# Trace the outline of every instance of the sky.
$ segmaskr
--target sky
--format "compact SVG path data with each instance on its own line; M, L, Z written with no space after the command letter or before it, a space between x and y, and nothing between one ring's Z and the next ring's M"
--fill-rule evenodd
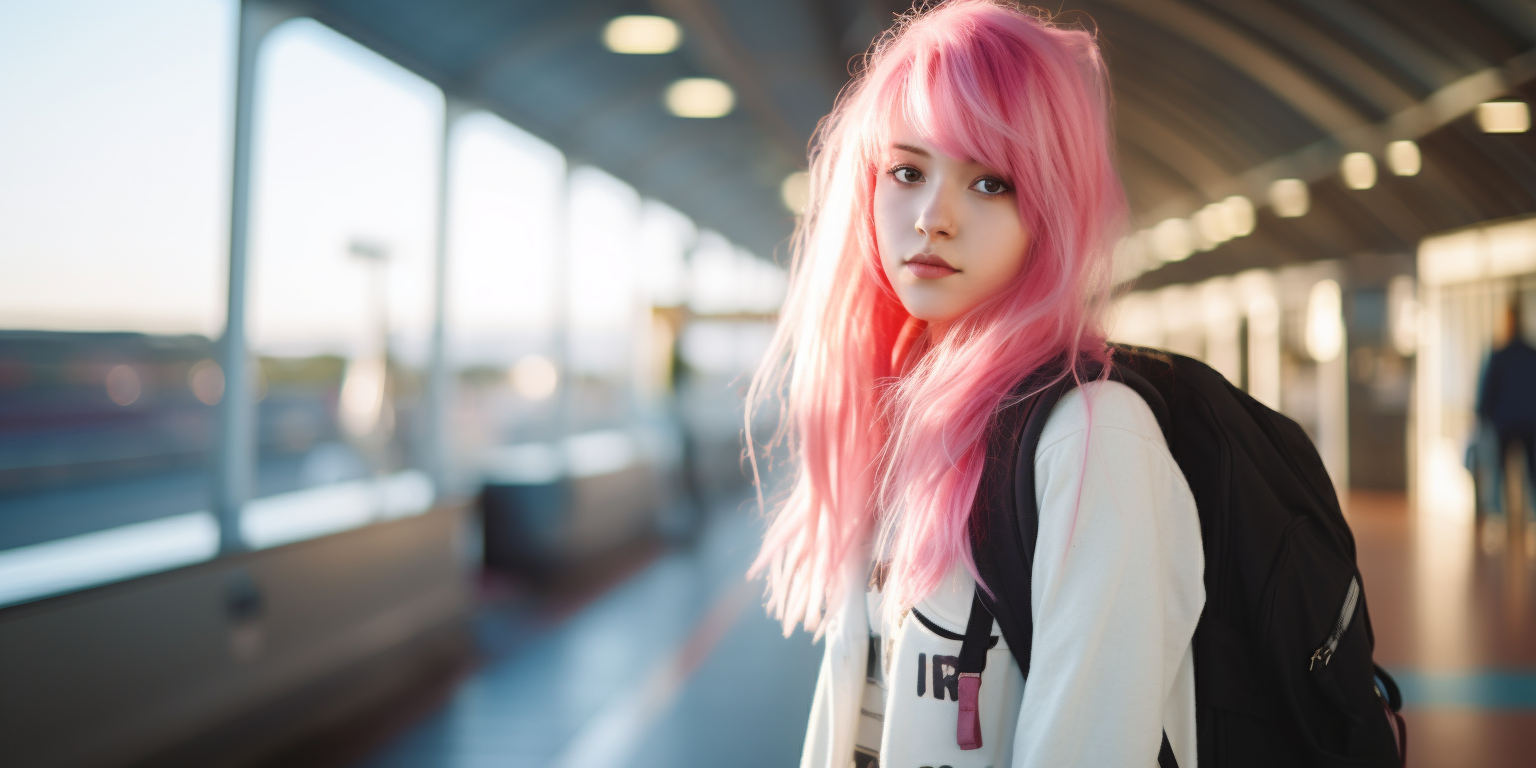
M131 4L93 0L58 0L45 3L0 2L0 137L0 318L0 328L44 328L78 330L145 330L169 333L216 333L223 325L227 242L230 105L234 3L227 0L140 0Z
M0 2L0 239L0 329L111 330L218 335L224 326L236 3L231 0L67 0L33 3ZM378 346L386 326L397 354L424 357L431 318L443 96L435 86L311 19L283 23L266 37L258 62L249 262L249 324L252 349L264 355L365 354ZM563 316L570 317L576 352L622 365L622 349L650 304L675 305L713 285L727 304L766 267L712 233L699 233L685 215L641 196L625 183L595 168L567 168L560 151L497 117L480 111L457 120L449 141L448 324L464 363L507 363ZM702 281L688 274L688 252L714 276ZM354 243L385 254L382 264L355 256Z
M252 348L261 353L296 356L326 352L357 354L377 345L376 289L387 299L389 329L414 347L424 346L430 330L440 135L444 108L441 92L433 85L312 20L300 19L281 24L266 40L258 66L250 250L250 323ZM352 254L355 242L383 251L382 264Z

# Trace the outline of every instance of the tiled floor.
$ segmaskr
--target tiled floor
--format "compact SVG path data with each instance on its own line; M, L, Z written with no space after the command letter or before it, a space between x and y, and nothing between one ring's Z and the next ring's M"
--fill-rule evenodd
M687 768L691 766L784 766L797 762L821 650L803 632L786 640L759 607L760 587L741 578L755 550L758 533L751 514L732 510L718 515L694 551L667 555L558 625L542 630L508 616L519 639L494 641L512 649L468 678L440 711L396 739L358 768L511 768L556 766L562 768Z
M358 768L543 768L686 768L693 765L788 766L796 763L820 652L802 632L786 640L758 608L758 587L740 581L758 536L750 514L721 513L694 553L666 556L557 625L541 628L511 617L488 617L487 631L517 637L490 642L500 653L462 685L441 710L405 733ZM1468 522L1411 514L1402 495L1356 493L1349 503L1381 664L1396 673L1405 688L1412 768L1512 768L1536 765L1536 540L1528 550L1524 531L1476 533Z
M1504 521L1487 522L1476 528L1468 521L1410 512L1404 495L1356 493L1350 498L1350 515L1377 641L1376 660L1397 675L1404 688L1412 768L1510 768L1536 766L1536 547L1524 530L1510 530Z

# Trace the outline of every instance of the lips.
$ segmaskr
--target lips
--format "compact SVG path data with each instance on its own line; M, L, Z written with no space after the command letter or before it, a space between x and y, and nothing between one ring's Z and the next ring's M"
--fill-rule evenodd
M942 258L932 254L919 254L906 260L905 265L915 276L921 279L937 279L960 272Z

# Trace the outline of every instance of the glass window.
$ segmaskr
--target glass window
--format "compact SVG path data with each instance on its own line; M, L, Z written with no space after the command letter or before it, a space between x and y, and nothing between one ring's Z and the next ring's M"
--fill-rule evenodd
M262 547L356 525L386 514L419 511L431 502L432 488L419 467L425 464L424 383L431 327L438 147L444 105L436 87L311 19L286 22L267 39L258 68L254 140L250 293L250 349L259 362L257 499L244 511L243 532L251 546Z
M683 306L687 299L688 285L687 254L697 240L698 230L690 218L652 199L642 203L639 239L639 263L641 271L641 288L651 309L648 337L639 339L635 353L637 361L636 382L638 398L648 410L662 404L665 398L673 392L679 367L677 340L686 316Z
M488 451L502 444L555 438L554 406L557 382L554 337L561 256L559 239L565 169L564 157L550 145L488 113L476 112L457 120L451 137L447 298L448 360L457 386L449 414L452 478L459 491L470 491Z
M619 427L632 416L629 410L637 341L649 332L648 307L644 305L639 266L640 197L632 187L601 171L586 166L572 170L569 180L569 247L567 265L568 366L572 376L570 427L576 430Z
M687 253L698 237L697 229L689 217L666 205L653 200L647 200L642 204L639 240L640 247L641 283L650 304L655 307L678 307L687 299Z
M689 289L689 306L695 312L702 315L742 314L766 315L775 313L781 304L787 287L787 276L780 267L757 257L744 249L735 246L718 233L707 230L700 235L691 259L691 283Z
M51 3L0 3L0 137L0 342L0 551L0 604L211 557L218 533L210 515L208 473L222 375L212 358L225 313L229 158L236 3L225 0L63 0ZM136 535L146 549L102 547ZM69 561L86 567L62 572L51 565Z

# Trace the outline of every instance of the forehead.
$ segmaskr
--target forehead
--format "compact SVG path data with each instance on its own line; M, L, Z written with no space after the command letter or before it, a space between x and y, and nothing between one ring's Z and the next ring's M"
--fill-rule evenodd
M982 164L968 157L959 157L946 153L942 148L909 125L899 115L892 117L887 127L880 150L885 156L904 155L911 155L959 165L981 167Z
M910 154L963 165L978 166L982 164L967 156L958 156L947 151L922 131L910 124L899 109L893 109L884 121L883 135L879 136L879 150L883 155Z

